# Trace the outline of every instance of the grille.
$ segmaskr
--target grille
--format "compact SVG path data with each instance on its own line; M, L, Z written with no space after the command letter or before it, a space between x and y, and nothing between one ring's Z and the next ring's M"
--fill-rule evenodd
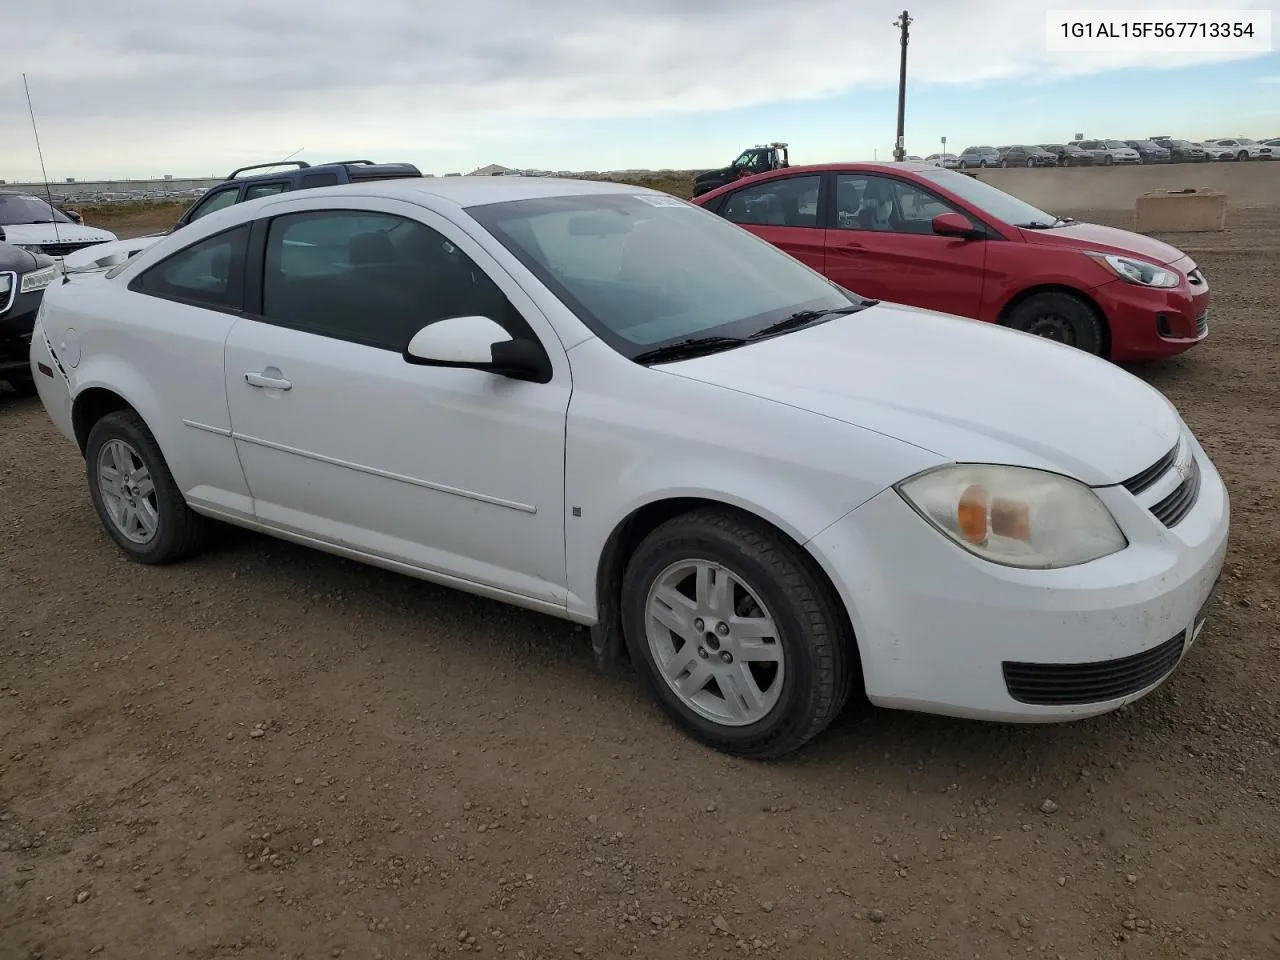
M72 242L49 244L44 244L40 246L41 252L49 256L56 257L63 257L69 254L93 245L103 242L104 241L89 241L87 242Z
M1176 444L1170 451L1149 467L1127 480L1121 484L1132 494L1137 495L1150 487L1171 468L1175 461L1180 446Z
M0 274L0 278L7 278L8 282L8 290L0 294L0 315L6 313L12 305L17 294L19 284L17 272L4 272Z
M1181 659L1186 631L1182 631L1157 647L1121 659L1072 664L1042 664L1005 661L1002 665L1004 680L1010 696L1018 702L1034 705L1073 705L1105 702L1135 693L1158 682L1169 674Z
M1196 335L1199 337L1207 334L1209 326L1209 320L1207 309L1199 314L1196 319Z
M1193 458L1190 462L1190 468L1188 476L1172 493L1151 507L1152 514L1168 527L1172 527L1184 519L1196 502L1200 488L1201 476L1198 461Z

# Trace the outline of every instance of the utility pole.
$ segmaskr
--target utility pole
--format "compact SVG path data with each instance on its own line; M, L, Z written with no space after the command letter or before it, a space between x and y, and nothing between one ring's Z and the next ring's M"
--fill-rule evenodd
M907 48L909 36L909 26L912 21L906 9L892 24L900 29L901 39L900 72L897 117L897 134L894 155L896 161L901 162L905 159L905 144L904 131L905 109L905 95L907 56Z

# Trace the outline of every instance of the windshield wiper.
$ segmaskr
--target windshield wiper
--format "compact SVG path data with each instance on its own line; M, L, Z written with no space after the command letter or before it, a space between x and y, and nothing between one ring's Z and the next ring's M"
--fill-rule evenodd
M630 358L635 362L645 364L691 358L730 349L748 343L745 338L718 336L703 336L690 338L661 346L640 353Z
M1055 218L1054 223L1046 223L1039 221L1034 221L1018 224L1015 226L1025 229L1034 229L1038 230L1051 229L1063 226L1069 225L1076 222L1073 218Z
M749 339L756 340L776 335L816 323L830 317L853 314L880 302L875 300L862 300L861 302L844 307L825 310L802 310L791 314L753 333Z

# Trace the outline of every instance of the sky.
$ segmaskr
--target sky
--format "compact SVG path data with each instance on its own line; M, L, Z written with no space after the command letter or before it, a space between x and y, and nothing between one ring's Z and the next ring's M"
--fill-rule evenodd
M236 166L293 156L312 162L355 158L412 162L428 173L466 172L484 164L571 171L714 167L729 163L746 145L777 140L789 142L792 163L891 157L895 132L899 45L893 21L906 5L913 19L908 57L906 149L920 155L977 144L1062 141L1079 132L1090 138L1280 136L1280 53L1162 51L1154 44L1098 51L1050 51L1046 39L1046 11L1074 8L1212 9L1207 2L1124 0L649 0L615 4L594 0L376 0L228 0L184 8L178 0L59 0L50 4L10 4L4 15L5 54L0 69L0 180L39 180L40 167L21 75L26 72L48 175L55 180L224 175ZM1271 11L1275 44L1280 38L1280 0L1222 0L1218 6Z

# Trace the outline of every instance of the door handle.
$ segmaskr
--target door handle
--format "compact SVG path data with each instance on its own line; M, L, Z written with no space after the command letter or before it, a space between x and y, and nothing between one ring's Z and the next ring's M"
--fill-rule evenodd
M260 373L246 373L244 377L247 384L254 387L276 389L284 391L290 390L292 386L291 381L285 379L268 376Z

